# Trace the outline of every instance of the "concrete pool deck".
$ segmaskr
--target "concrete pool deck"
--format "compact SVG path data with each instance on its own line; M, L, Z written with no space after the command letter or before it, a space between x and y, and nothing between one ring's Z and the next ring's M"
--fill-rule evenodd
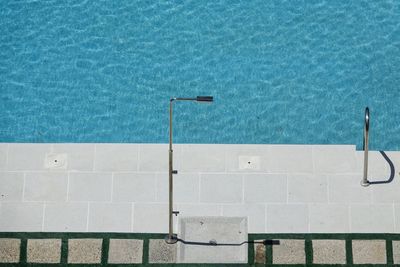
M180 216L244 216L248 218L248 233L400 233L400 182L398 173L400 168L400 152L386 152L394 164L396 172L392 183L360 187L363 165L363 151L357 151L353 145L198 145L175 145L175 166L179 173L174 176L175 209L180 211ZM168 228L168 174L168 149L166 144L4 144L0 145L0 232L25 231L64 232L133 232L148 233L167 232ZM371 181L388 179L391 170L379 152L370 151L369 176Z

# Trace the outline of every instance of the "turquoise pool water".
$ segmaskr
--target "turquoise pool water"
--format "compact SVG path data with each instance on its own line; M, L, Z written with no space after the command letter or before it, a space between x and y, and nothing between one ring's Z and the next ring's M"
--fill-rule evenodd
M400 150L400 1L391 0L373 1L293 1L129 1L0 1L0 85L1 91L0 142L147 142L164 143L168 141L168 106L170 96L214 95L215 101L211 106L192 103L177 103L175 111L175 141L185 143L356 144L361 147L364 109L367 104L371 110L371 149Z

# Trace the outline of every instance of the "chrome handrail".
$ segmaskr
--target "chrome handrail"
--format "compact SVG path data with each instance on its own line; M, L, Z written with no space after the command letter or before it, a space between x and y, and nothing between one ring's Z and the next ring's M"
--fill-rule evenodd
M369 186L370 184L370 182L368 180L368 154L369 134L369 124L370 118L369 109L370 108L366 107L365 112L364 131L363 147L364 153L364 165L363 180L361 181L361 185L364 186Z

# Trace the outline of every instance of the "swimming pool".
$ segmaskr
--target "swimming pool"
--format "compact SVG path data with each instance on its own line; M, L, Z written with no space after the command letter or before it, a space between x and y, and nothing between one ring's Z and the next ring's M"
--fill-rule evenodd
M369 105L371 112L370 149L400 150L400 87L400 2L392 0L378 1L130 1L45 1L4 1L0 3L0 85L1 89L0 142L111 142L168 143L168 100L173 96L213 95L216 101L211 105L199 105L192 103L178 103L175 108L175 142L187 143L356 144L361 149L364 108Z

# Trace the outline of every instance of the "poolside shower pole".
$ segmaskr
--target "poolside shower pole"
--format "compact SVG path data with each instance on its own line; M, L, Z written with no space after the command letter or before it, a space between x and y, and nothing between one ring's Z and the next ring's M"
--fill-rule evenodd
M170 98L169 115L169 215L168 213L169 219L169 232L165 239L166 243L171 244L175 244L178 240L177 235L173 233L173 215L176 215L180 212L176 211L173 211L173 174L177 174L177 170L173 170L173 150L172 146L173 138L173 101L186 101L209 102L213 102L213 96L198 96L195 98Z

